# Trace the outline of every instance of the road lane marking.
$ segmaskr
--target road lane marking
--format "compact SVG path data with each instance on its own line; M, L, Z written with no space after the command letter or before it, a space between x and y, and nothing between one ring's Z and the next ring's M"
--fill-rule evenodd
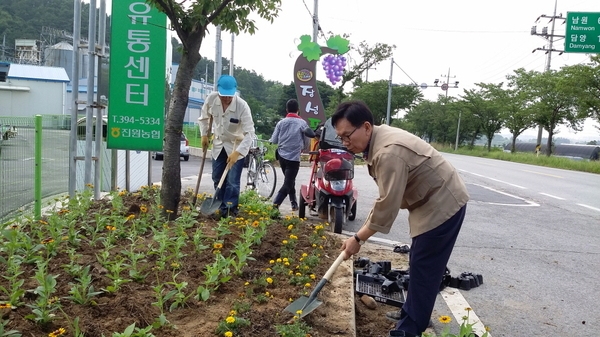
M522 207L531 207L531 206L535 207L540 206L540 205L534 202L514 195L494 189L483 185L477 184L471 184L473 185L481 187L500 194L513 198L520 200L525 202L527 204L506 204L502 203L486 202L484 203L495 205L509 206Z
M583 204L577 204L577 205L593 210L600 212L600 209L598 208Z
M564 177L555 175L539 172L535 171L523 170L521 170L525 172L532 173L542 175L543 175L551 177L563 179L563 178Z
M472 332L476 333L478 336L482 336L486 331L485 327L470 305L462 295L458 289L454 288L446 287L440 293L445 301L456 320L459 325L463 322L463 317L468 317L467 324L472 324ZM488 331L488 337L492 337L492 336ZM467 311L466 308L470 308L472 310Z
M471 174L476 176L485 178L498 182L502 183L518 188L523 189L527 189L527 188L522 186L510 183L497 179L489 177L471 172L464 170L460 169L459 171L460 171Z
M541 192L539 194L547 196L553 198L560 200L566 200L566 199L556 196Z

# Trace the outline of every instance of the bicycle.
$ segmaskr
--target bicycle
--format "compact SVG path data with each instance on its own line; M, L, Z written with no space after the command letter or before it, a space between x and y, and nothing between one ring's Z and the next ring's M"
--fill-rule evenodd
M274 193L277 181L277 176L276 171L273 165L270 161L264 159L264 156L267 151L267 146L257 146L251 148L248 155L249 159L247 173L247 186L256 191L262 197L267 199L271 198Z

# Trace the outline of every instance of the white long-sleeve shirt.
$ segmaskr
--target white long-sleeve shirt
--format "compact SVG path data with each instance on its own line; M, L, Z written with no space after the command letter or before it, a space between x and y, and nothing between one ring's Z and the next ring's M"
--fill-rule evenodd
M209 122L211 115L213 119L212 132L214 136L212 151L212 157L216 159L224 147L226 152L229 156L234 150L234 142L237 144L235 150L241 154L239 160L248 154L250 148L255 137L255 130L250 108L246 102L238 96L234 96L228 108L224 111L221 101L217 92L213 92L207 97L202 108L200 116L198 119L201 135L204 136L208 134Z

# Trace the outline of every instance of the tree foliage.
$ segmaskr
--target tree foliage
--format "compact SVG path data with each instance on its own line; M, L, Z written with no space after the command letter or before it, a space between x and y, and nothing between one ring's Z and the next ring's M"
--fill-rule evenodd
M387 117L387 107L389 86L389 82L384 80L372 82L363 82L357 87L353 91L350 98L354 100L362 100L368 105L373 113L374 121L375 125L385 124ZM419 89L413 86L403 85L392 85L392 91L390 109L390 118L402 110L407 110L413 108L422 98L422 94Z

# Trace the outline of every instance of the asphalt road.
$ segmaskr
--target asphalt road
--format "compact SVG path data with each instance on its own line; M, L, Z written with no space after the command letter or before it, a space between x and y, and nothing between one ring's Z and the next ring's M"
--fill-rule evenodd
M456 292L466 305L473 308L472 316L478 317L483 325L491 327L491 336L596 336L600 328L600 311L595 287L600 284L600 270L599 266L600 244L600 175L590 174L459 155L443 154L459 171L467 186L471 197L467 210L466 218L448 267L454 277L465 271L483 275L484 285L467 291ZM357 220L348 223L344 229L352 233L359 229L377 196L377 189L365 166L356 166L354 183L359 190ZM406 211L400 211L390 234L377 234L376 237L403 243L410 243ZM181 161L182 185L194 189L201 160L192 156L189 162ZM458 315L451 308L457 304L439 296L434 314ZM200 192L213 192L210 174L210 162L206 162ZM308 183L310 169L302 167L297 178L297 186ZM160 181L161 165L153 165L153 181ZM282 173L278 172L278 188L282 181ZM284 203L283 210L290 206ZM460 314L454 321L460 321Z

